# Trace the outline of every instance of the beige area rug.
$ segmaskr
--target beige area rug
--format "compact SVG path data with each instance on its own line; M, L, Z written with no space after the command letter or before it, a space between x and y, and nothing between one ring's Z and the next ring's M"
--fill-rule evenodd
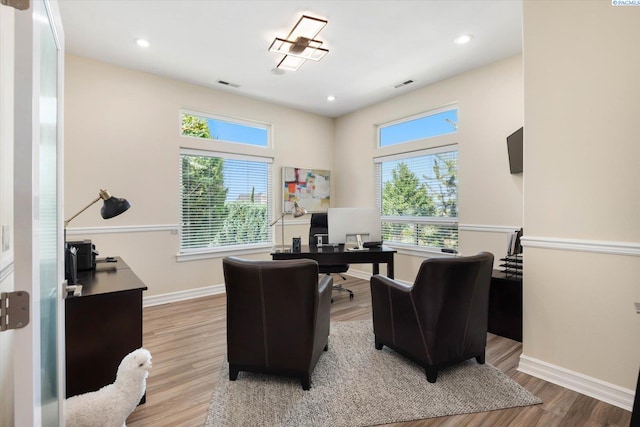
M385 347L382 351L375 350L371 321L332 322L328 351L322 355L312 375L311 389L305 392L297 379L241 372L236 381L228 381L228 364L224 361L205 423L205 427L222 426L315 426L350 427L374 425L459 414L480 412L538 404L542 401L490 364L478 365L474 359L439 372L436 384L428 383L422 368Z

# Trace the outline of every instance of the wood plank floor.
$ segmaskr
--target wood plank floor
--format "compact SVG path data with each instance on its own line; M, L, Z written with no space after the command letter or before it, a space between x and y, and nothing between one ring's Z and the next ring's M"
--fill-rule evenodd
M214 386L219 378L219 372L226 350L226 300L224 294L152 307L144 308L144 346L152 352L153 364L147 386L147 401L132 413L127 422L128 427L151 426L203 426ZM543 400L542 405L500 410L483 413L435 418L391 425L395 427L469 426L586 426L630 426L630 412L516 371L521 348L520 343L489 333L486 360ZM368 281L349 277L343 285L356 293L352 301L345 292L334 293L331 315L332 321L344 321L371 318L371 305ZM342 280L335 275L334 280Z

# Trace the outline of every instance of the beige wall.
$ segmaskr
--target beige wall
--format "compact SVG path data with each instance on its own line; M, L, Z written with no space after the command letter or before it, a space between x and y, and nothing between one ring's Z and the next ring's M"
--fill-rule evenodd
M640 7L613 7L610 1L524 1L525 178L524 185L524 206L525 254L523 356L631 390L635 388L640 356L640 317L634 313L633 301L640 301L640 109L640 48ZM602 253L611 248L627 254Z
M342 117L336 120L335 152L333 161L335 173L335 199L339 206L375 206L375 191L373 158L397 150L399 146L376 149L375 125L414 115L457 101L459 111L459 133L446 139L446 143L459 143L459 195L460 251L464 254L472 254L484 250L492 251L497 258L505 255L507 238L504 230L522 225L522 174L510 175L505 137L523 125L522 57L518 55L411 92ZM396 278L413 282L419 264L428 254L411 255L401 254L397 257ZM405 145L411 150L429 148L434 141L429 140Z
M124 214L106 221L100 217L98 203L72 221L68 228L68 240L91 238L101 256L121 255L149 287L146 296L151 296L223 284L220 258L177 263L178 235L171 231L178 225L178 200L179 150L181 146L202 147L204 143L179 136L179 109L183 108L236 118L241 118L272 124L275 146L264 153L274 158L273 184L277 201L281 200L280 183L282 166L310 167L332 169L331 143L333 139L332 119L232 94L126 69L87 59L68 55L66 59L65 92L65 215L70 216L94 198L100 188L107 188L114 196L125 197L132 203L132 208ZM308 219L287 222L285 241L291 241L291 236L308 233ZM139 227L136 232L112 232L114 227ZM281 213L281 203L274 202L274 215ZM276 236L280 237L280 229L276 228ZM228 148L219 142L221 149Z

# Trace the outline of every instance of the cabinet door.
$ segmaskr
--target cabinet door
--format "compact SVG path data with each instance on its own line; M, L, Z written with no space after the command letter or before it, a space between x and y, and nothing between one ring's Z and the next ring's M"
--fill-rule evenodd
M131 290L131 291L107 293L98 295L66 298L66 396L68 397L98 389L114 381L119 363L130 352L142 346L142 290Z

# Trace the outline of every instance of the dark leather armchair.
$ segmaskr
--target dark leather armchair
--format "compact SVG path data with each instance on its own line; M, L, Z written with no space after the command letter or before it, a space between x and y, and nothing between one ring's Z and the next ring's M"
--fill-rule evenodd
M413 286L409 286L380 275L374 275L370 281L372 301L373 323L376 349L380 350L385 345L424 367L428 382L436 382L438 370L474 357L480 365L484 363L487 332L489 292L494 256L486 251L474 256L423 260Z
M323 351L328 350L329 323L332 277L326 276L319 277L317 261L305 259L297 260L257 261L228 257L222 260L227 300L227 345L230 381L236 380L240 370L298 377L304 390L310 389L311 374Z
M328 243L328 218L327 213L313 213L310 220L309 239L309 246L317 246L317 236L321 237L323 243ZM338 264L334 265L319 265L319 272L322 274L330 274L334 273L339 275L343 280L347 280L345 276L341 274L347 272L349 268L349 264ZM334 283L333 288L334 290L348 292L351 300L354 296L352 291L340 285Z

